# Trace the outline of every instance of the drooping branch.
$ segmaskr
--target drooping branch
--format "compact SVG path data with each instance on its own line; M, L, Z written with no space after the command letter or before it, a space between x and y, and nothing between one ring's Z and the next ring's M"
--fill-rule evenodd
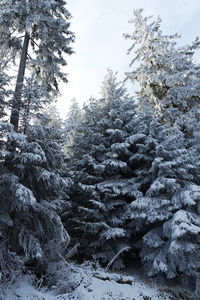
M18 131L19 121L19 116L21 104L22 87L24 78L26 64L28 49L29 42L30 38L28 32L26 32L24 39L24 41L22 51L20 62L17 79L14 95L14 97L12 107L10 122L14 127L15 130Z

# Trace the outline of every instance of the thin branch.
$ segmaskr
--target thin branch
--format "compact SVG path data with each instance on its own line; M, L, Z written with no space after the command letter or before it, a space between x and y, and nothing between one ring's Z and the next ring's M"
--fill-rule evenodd
M108 264L106 268L106 271L108 271L110 267L114 262L120 255L122 253L126 251L128 251L132 248L130 247L125 247L121 249L114 257Z
M39 48L41 47L30 37L31 41Z
M66 265L69 266L69 265L63 256L58 252L59 257L63 260Z
M14 29L11 33L12 36L16 30Z
M27 53L28 58L31 60L32 60L31 56Z
M25 37L25 35L24 35L17 38L21 39Z
M78 243L67 253L66 258L67 259L73 257L77 252L77 248L81 245Z

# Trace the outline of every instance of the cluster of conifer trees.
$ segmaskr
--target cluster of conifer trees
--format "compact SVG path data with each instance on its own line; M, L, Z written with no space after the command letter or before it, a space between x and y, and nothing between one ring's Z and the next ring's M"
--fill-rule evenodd
M57 79L67 80L60 67L66 65L63 53L72 54L71 43L74 39L73 33L69 31L69 13L65 8L65 1L11 1L0 1L0 45L1 49L0 74L0 265L1 280L9 281L26 265L31 264L44 273L50 262L66 255L68 246L77 248L75 259L86 259L98 261L109 268L120 269L140 261L146 275L170 280L176 278L186 286L195 285L196 293L200 293L199 251L200 241L200 149L199 144L200 114L199 106L200 94L200 66L193 59L194 52L200 48L200 42L197 37L190 45L178 47L176 42L178 35L163 35L160 27L162 21L158 18L152 22L142 16L142 10L135 10L131 21L134 25L133 33L123 35L134 42L127 53L134 57L131 63L133 70L125 74L126 79L139 83L140 88L135 99L127 93L125 83L117 82L117 74L109 68L101 87L101 95L99 99L90 98L81 110L74 98L65 122L50 108L46 108L53 101L58 89ZM14 93L10 87L13 79L9 72L11 64L17 60L20 54L19 70ZM26 67L30 76L24 76Z

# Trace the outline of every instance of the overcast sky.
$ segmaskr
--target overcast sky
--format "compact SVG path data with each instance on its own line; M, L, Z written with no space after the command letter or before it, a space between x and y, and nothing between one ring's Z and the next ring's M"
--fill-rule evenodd
M76 34L76 41L73 46L75 52L71 57L67 57L68 65L66 71L68 74L68 84L60 86L62 95L58 102L58 107L62 117L66 115L72 98L74 97L79 101L80 106L92 96L99 97L99 87L106 73L106 70L109 66L114 71L118 72L118 79L123 81L125 72L130 71L129 66L133 56L126 54L127 50L131 45L131 41L123 39L123 33L132 33L134 29L132 24L127 22L133 17L133 10L139 8L144 8L143 15L148 16L153 15L153 20L159 15L162 21L161 28L164 34L173 34L177 32L182 36L180 43L185 44L190 43L197 35L200 36L200 0L67 0L67 8L74 18L71 21L71 30ZM127 87L130 94L134 93L134 87L130 82ZM196 56L197 61L200 61L198 57L199 53Z

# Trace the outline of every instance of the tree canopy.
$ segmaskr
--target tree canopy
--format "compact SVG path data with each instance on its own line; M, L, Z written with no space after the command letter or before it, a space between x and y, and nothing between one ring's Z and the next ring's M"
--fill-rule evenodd
M189 288L193 287L198 298L200 293L199 249L200 241L200 183L200 149L199 145L200 115L199 107L200 93L200 65L193 60L194 53L200 46L198 37L190 45L177 46L178 34L164 35L161 29L161 21L160 17L153 21L147 17L143 17L143 9L135 10L131 22L134 26L133 33L123 36L133 42L127 53L134 56L130 65L131 71L125 73L125 82L118 81L117 73L108 68L100 88L101 90L99 99L91 97L80 109L77 99L73 98L65 120L61 119L55 106L50 105L58 92L59 79L67 82L63 67L67 65L66 54L72 54L71 44L74 40L74 35L69 29L71 15L66 8L66 2L62 0L39 1L21 0L2 0L0 4L0 103L0 280L11 281L28 265L34 266L36 275L43 279L43 273L51 285L60 286L70 281L69 266L66 258L73 257L79 261L87 259L96 261L108 268L119 269L140 264L144 275L171 282L175 280ZM13 63L20 64L14 93L10 88L9 66ZM140 88L135 97L128 94L126 87L126 80L139 83ZM5 117L8 112L10 98L12 98L10 123ZM72 283L64 289L71 289Z
M0 14L0 47L5 54L11 58L14 62L19 55L20 61L13 102L12 106L11 121L17 131L19 124L19 114L21 107L21 94L25 71L26 67L33 71L46 93L55 92L58 90L58 79L67 82L66 75L63 71L63 67L67 65L64 54L73 54L70 44L74 41L74 34L69 29L71 15L66 8L66 2L62 0L40 1L32 1L28 0L16 1L11 0L7 1L1 0L0 5L1 9Z

